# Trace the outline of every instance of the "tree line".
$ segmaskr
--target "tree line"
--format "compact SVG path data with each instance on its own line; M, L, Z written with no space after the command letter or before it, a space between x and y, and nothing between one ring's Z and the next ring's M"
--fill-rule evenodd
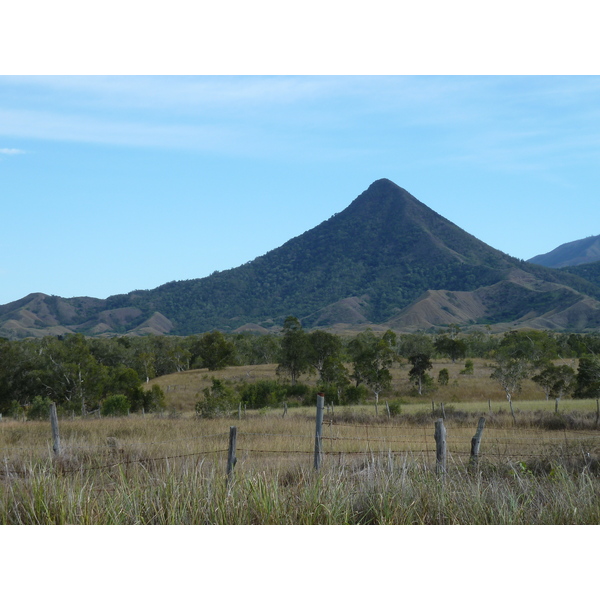
M428 392L434 382L429 375L433 359L446 357L454 361L466 359L465 372L472 368L471 358L486 358L493 361L493 376L505 392L510 406L524 379L530 377L541 386L548 398L554 398L557 411L561 399L569 395L594 398L600 396L600 334L558 333L534 330L509 332L503 335L494 335L488 330L463 333L458 326L450 326L433 333L397 334L391 331L378 333L368 330L352 337L339 336L322 330L305 331L297 317L289 316L280 333L262 335L250 333L226 334L216 331L185 337L165 336L89 338L79 334L14 341L0 339L0 413L34 417L45 414L50 403L55 401L60 411L83 415L98 410L110 414L164 409L164 395L158 385L146 389L142 385L161 375L199 368L215 371L233 365L276 364L280 381L249 383L235 395L249 408L259 408L304 395L306 386L298 380L304 374L316 374L318 388L340 404L357 403L372 395L377 411L380 398L391 386L390 367L406 359L410 366L409 377L418 396ZM199 411L206 405L223 405L222 398L233 399L233 392L217 379L200 402ZM552 360L579 358L578 372L567 366L555 366ZM438 376L438 385L448 384L448 370L443 368Z

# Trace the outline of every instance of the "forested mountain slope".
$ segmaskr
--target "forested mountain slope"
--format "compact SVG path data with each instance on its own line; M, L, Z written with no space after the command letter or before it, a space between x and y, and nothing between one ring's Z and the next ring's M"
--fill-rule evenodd
M590 263L586 263L575 266L567 267L563 267L560 271L568 272L578 276L588 281L597 286L600 286L600 261Z
M362 327L372 324L390 325L400 329L423 328L450 323L526 324L537 319L538 327L589 329L600 326L600 287L576 275L517 260L485 244L424 205L405 190L385 178L375 182L342 212L250 263L205 278L168 283L150 291L137 291L100 300L88 298L63 299L36 294L0 307L0 334L9 337L78 331L93 335L123 333L167 333L185 335L216 329L231 331L252 322L268 329L280 325L288 314L298 316L306 327L344 325Z

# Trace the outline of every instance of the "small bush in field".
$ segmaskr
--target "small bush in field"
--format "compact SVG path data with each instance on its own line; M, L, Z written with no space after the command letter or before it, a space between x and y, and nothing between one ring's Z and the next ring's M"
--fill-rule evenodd
M462 375L473 375L474 371L474 364L472 360L468 359L465 363L465 368L459 372Z
M144 410L148 412L156 412L161 410L165 408L165 393L159 385L155 384L151 388L144 393Z
M390 416L396 416L401 414L402 410L401 402L400 400L397 400L389 402L388 403L389 412Z
M447 368L442 368L444 369L441 369L438 375L438 384L442 386L448 385L449 379L449 372Z
M215 418L228 415L232 411L235 401L235 394L232 388L219 379L212 378L212 384L210 388L206 388L203 392L204 398L196 403L195 407L196 415L202 418Z
M127 415L132 405L126 395L121 394L117 394L108 397L102 402L101 411L102 416L123 416Z

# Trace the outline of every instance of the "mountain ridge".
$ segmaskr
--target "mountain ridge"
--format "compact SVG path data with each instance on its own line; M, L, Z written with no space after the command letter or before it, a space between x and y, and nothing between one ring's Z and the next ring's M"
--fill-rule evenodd
M600 235L595 236L589 236L585 238L562 244L553 250L547 253L538 255L527 261L544 266L553 268L572 267L584 264L600 261Z
M434 211L389 179L376 180L341 212L277 248L238 267L215 273L205 278L166 283L152 290L138 290L102 300L84 297L67 299L35 293L0 307L0 334L9 337L80 332L90 335L192 334L212 330L233 331L245 329L276 330L290 313L300 318L305 327L395 327L399 329L429 328L453 322L464 325L487 324L499 328L538 322L552 328L569 328L571 322L584 329L600 327L600 286L577 275L519 260L489 246ZM578 316L570 319L568 315L571 306Z

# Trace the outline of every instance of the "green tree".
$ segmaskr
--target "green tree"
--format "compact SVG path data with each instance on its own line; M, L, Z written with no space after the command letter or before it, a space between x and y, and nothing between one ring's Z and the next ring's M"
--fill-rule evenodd
M466 355L467 349L467 345L465 341L461 339L451 337L447 335L442 335L437 338L434 345L437 353L443 356L448 356L454 364L458 358L462 358Z
M130 401L124 394L117 394L109 396L102 402L101 413L104 416L126 416L129 412L131 406Z
M553 364L549 364L539 373L531 379L540 386L544 391L547 400L552 396L555 400L555 413L558 413L559 408L559 404L563 396L567 395L574 390L576 381L576 373L570 366L566 365L557 366Z
M435 349L431 336L423 333L417 333L413 334L405 334L400 336L398 347L398 354L403 357L407 358L419 354L433 355Z
M448 385L449 381L449 372L447 368L444 368L439 371L438 378L438 384L443 386Z
M600 358L587 356L580 359L576 380L576 387L573 395L577 398L600 398Z
M464 370L463 368L460 372L461 375L473 375L474 371L474 364L472 360L468 359L465 362Z
M430 355L422 353L418 353L409 357L409 362L411 363L412 367L409 372L409 379L414 382L417 387L418 394L422 396L423 386L426 381L427 371L432 369L433 365L432 364Z
M507 358L520 359L525 361L535 368L542 368L550 361L558 358L558 345L556 339L546 331L530 330L510 331L506 333L500 342L496 354L500 354Z
M353 372L352 377L356 382L357 387L362 382L371 390L375 397L376 416L378 413L378 404L380 394L391 386L392 377L389 370L397 359L397 355L395 351L396 341L396 335L390 330L386 331L380 339L369 330L360 334L349 343L348 347L353 363Z
M285 319L283 330L283 335L281 343L281 348L280 361L277 370L278 374L285 374L289 375L292 385L295 385L299 376L311 370L311 348L308 338L299 321L296 317L290 316Z
M522 381L530 376L531 368L531 364L525 357L514 357L498 354L496 358L496 365L491 373L490 377L498 382L504 391L509 405L513 421L516 425L516 418L514 412L512 401L513 395L521 390Z
M203 335L191 345L190 353L193 364L206 368L211 371L222 369L227 366L235 364L236 360L236 352L235 345L230 341L219 331L214 331Z
M569 365L560 365L558 368L558 372L555 383L552 389L552 394L555 399L555 412L558 413L559 407L559 402L561 401L562 397L570 394L574 391L576 384L576 373Z
M270 406L275 406L286 400L287 395L287 391L285 386L278 382L273 380L258 380L258 381L244 384L240 391L240 398L242 403L251 409L255 409Z
M199 417L208 418L214 418L228 415L232 410L235 400L235 394L232 388L221 380L212 377L212 382L211 387L207 388L203 391L204 398L198 401L195 406L196 413Z
M22 406L32 397L38 395L43 396L44 389L38 389L35 378L30 375L34 367L34 360L39 357L30 341L20 342L13 342L0 338L0 412L7 414L14 403Z
M44 338L41 345L37 369L32 373L44 391L43 395L50 398L59 404L66 404L73 408L79 407L83 416L88 410L97 406L104 393L108 377L108 368L98 363L92 354L85 337L80 334L70 334L62 338Z
M308 334L309 352L309 358L311 365L318 372L320 380L324 380L324 372L327 366L331 370L333 364L339 359L342 348L342 343L338 336L332 334L321 330L317 330Z

